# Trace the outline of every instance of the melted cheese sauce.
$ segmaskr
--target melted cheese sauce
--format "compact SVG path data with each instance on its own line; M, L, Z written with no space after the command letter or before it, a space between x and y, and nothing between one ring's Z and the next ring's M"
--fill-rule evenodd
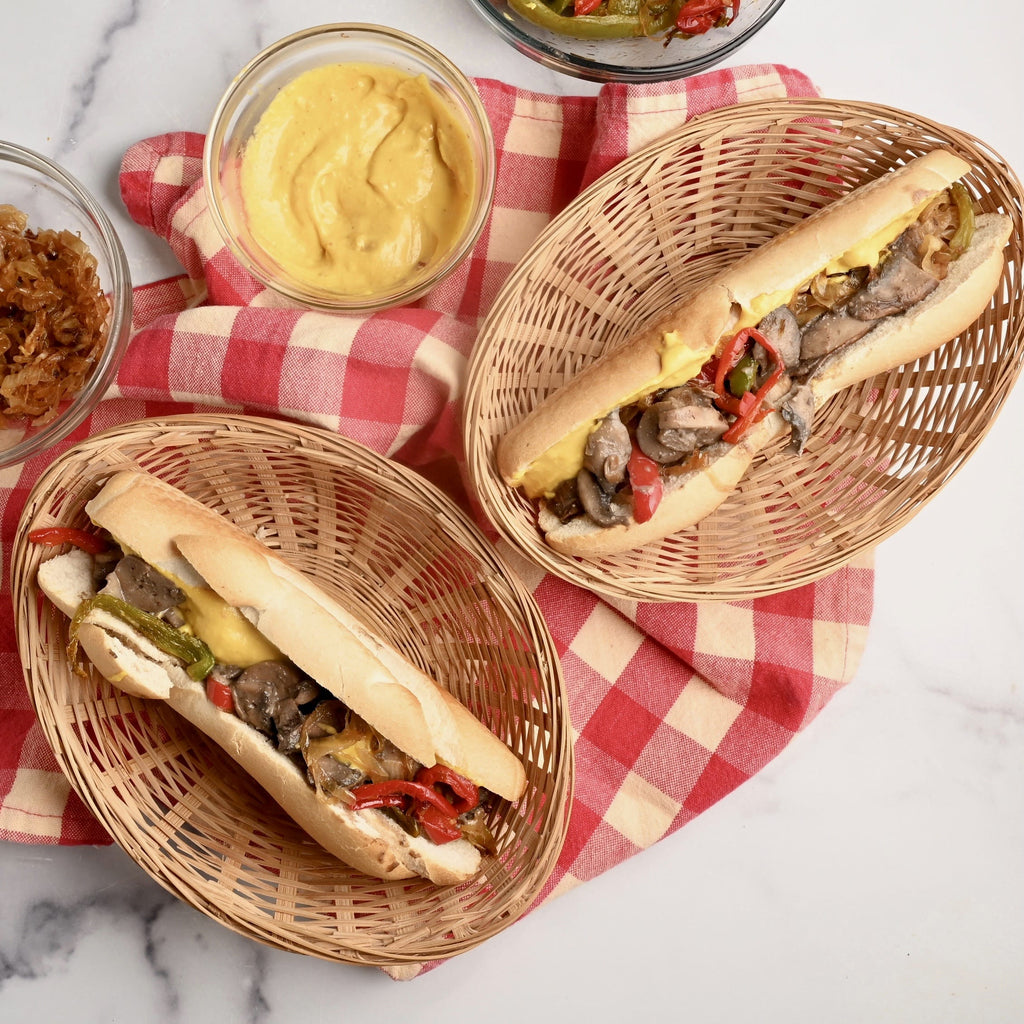
M307 70L282 89L267 107L244 151L239 184L250 229L255 240L298 282L335 293L361 295L385 291L417 276L456 245L471 210L474 159L468 134L458 115L422 76L414 77L391 67L355 63L326 66Z
M217 660L244 668L265 660L284 660L282 653L261 634L239 610L229 605L218 595L208 588L191 586L175 581L186 594L186 600L180 609L191 632L207 643Z

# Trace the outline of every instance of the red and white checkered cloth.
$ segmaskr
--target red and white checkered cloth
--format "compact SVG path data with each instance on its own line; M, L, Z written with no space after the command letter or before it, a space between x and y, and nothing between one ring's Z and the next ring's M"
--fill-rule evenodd
M136 332L112 392L70 442L126 420L214 408L303 420L343 433L436 479L465 506L458 408L466 363L479 326L510 270L544 225L589 183L636 148L699 113L742 100L817 93L806 76L784 67L764 65L716 71L679 83L636 87L606 86L597 97L556 97L520 90L487 79L476 82L493 126L499 156L495 209L474 253L459 271L415 305L353 320L287 308L241 270L215 235L201 185L202 136L179 132L139 142L124 157L120 181L126 207L138 224L169 240L187 274L136 290ZM872 607L873 569L868 558L810 586L764 600L667 606L605 601L537 569L505 546L501 551L530 586L548 622L563 661L576 740L577 784L568 841L541 900L587 880L668 835L724 796L771 760L854 674L862 652ZM16 650L8 582L9 546L28 489L52 456L0 474L0 521L5 559L0 627L0 840L71 844L109 841L59 773L29 706Z

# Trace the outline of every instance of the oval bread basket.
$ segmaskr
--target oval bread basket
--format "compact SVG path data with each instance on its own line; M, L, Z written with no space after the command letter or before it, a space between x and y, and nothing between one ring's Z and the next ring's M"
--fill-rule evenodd
M355 444L321 430L248 417L192 415L132 423L90 438L62 455L40 478L27 502L10 557L18 642L29 691L48 741L75 789L121 847L171 893L238 932L275 947L337 961L395 967L446 958L471 948L508 926L529 907L552 869L564 839L573 779L571 735L559 662L543 620L531 597L460 510L423 478ZM160 702L127 697L90 669L85 677L74 674L66 656L68 621L40 597L35 581L37 565L55 551L27 542L27 531L44 525L86 525L84 505L112 471L137 465L220 511L316 580L400 651L451 690L522 758L529 786L518 804L499 803L489 820L500 850L463 886L439 887L423 880L385 883L354 872L315 845L222 750Z
M550 224L507 280L483 326L470 365L464 420L470 474L481 505L502 535L546 570L610 597L649 601L753 599L815 581L895 533L930 501L978 446L1021 372L1024 344L1022 185L1011 169L985 144L961 131L885 106L821 99L794 99L742 104L700 116L637 153L599 179ZM978 322L929 356L834 396L816 417L814 433L801 457L790 454L784 437L760 454L740 486L719 509L692 529L626 554L591 560L560 555L543 543L534 506L500 479L493 457L500 437L550 392L735 259L851 189L939 146L957 151L973 165L965 182L982 210L1007 213L1015 223L1001 284Z

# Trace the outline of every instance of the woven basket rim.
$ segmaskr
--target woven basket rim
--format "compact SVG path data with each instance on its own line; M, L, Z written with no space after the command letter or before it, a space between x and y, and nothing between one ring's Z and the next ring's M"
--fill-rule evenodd
M871 550L907 523L953 477L988 432L1024 364L1024 289L1021 282L1024 191L1015 173L993 149L966 132L894 107L865 102L798 97L749 101L706 113L653 141L596 180L550 223L522 257L491 306L470 359L463 419L469 476L481 506L501 536L542 568L591 591L616 599L647 601L745 600L763 597L816 581ZM781 441L764 452L723 507L691 531L620 556L590 559L561 555L543 543L532 504L501 481L494 455L499 437L541 399L602 352L616 345L723 265L823 204L820 193L838 194L940 144L963 154L973 166L966 179L983 208L1009 214L1014 225L1001 284L980 321L934 355L849 389L826 405L819 429L840 443L816 442L800 461L781 462Z
M475 524L449 497L420 475L353 441L314 427L252 416L184 414L122 424L70 447L39 477L26 502L11 551L11 575L18 643L29 693L43 731L73 788L125 852L165 889L229 928L264 944L339 962L385 966L431 962L464 953L510 925L533 904L553 868L566 835L574 778L572 734L561 667L549 630L532 596ZM438 887L421 879L392 883L369 879L328 856L279 810L265 811L266 797L221 750L159 702L140 701L120 693L91 671L85 681L70 673L64 648L67 620L39 598L34 572L44 555L26 540L28 531L43 523L85 524L84 503L111 471L136 465L168 478L208 503L236 503L219 507L250 531L258 524L282 555L322 580L355 613L420 662L441 651L443 682L504 733L527 767L528 796L497 812L499 853L476 878L458 887ZM358 502L355 488L366 488L366 521L353 527L350 516L337 527L366 544L366 551L338 547L324 496L337 496L338 519ZM366 579L368 598L340 592L339 581ZM398 560L407 550L410 562L421 551L424 570L416 575ZM399 554L382 553L383 530Z

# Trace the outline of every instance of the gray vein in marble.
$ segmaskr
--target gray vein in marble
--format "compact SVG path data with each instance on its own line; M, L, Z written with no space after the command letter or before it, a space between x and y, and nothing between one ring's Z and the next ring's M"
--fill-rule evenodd
M95 892L86 898L62 904L51 900L40 900L27 906L17 932L14 951L0 950L0 994L11 979L34 980L47 976L55 969L72 961L81 937L93 934L101 923L123 924L126 920L138 920L144 941L146 960L167 994L167 1010L174 1012L176 996L165 971L156 962L152 937L153 929L168 906L175 902L173 897L159 889L144 887L130 890L128 894L100 900Z
M76 88L75 93L78 103L70 118L65 135L61 140L58 151L60 155L65 155L76 146L76 136L88 115L92 102L97 90L99 78L103 70L114 57L116 37L122 32L131 28L138 23L141 4L141 0L129 0L127 11L114 16L103 31L97 52L87 70L83 81Z

